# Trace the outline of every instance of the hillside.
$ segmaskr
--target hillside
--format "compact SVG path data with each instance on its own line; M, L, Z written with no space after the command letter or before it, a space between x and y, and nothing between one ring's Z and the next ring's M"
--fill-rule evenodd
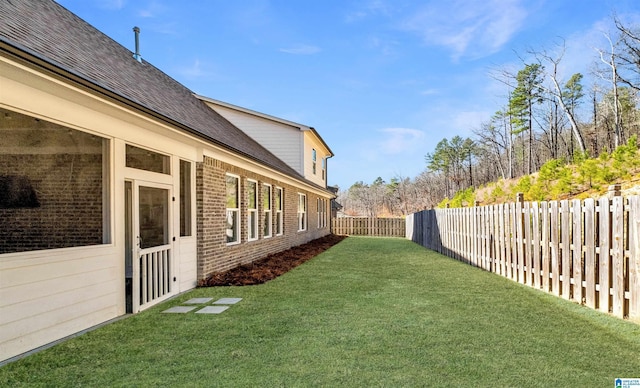
M568 164L562 159L553 159L544 164L538 172L513 179L501 180L484 185L476 189L470 188L460 191L450 200L446 199L439 203L438 207L464 207L472 205L477 201L479 205L484 205L513 202L519 192L523 193L525 201L546 201L551 200L597 198L607 194L609 186L619 183L623 196L640 195L640 155L637 143L637 139L634 135L626 144L620 146L610 154L604 152L597 158L590 158L585 155L577 155L573 164Z

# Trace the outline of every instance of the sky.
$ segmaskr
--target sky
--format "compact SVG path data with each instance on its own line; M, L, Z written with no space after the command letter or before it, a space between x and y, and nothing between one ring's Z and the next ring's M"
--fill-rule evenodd
M426 169L425 155L433 151L439 140L456 136L469 137L507 103L506 86L492 75L504 68L516 73L527 61L527 51L557 50L559 41L565 43L559 78L566 81L576 72L587 74L598 59L597 48L607 48L606 33L613 35L612 14L631 23L640 22L640 2L633 0L249 0L58 0L60 4L132 51L135 47L133 27L140 27L140 52L144 59L198 94L315 128L336 156L328 160L328 183L345 190L357 182L372 183L378 176L388 182L393 178L414 178Z

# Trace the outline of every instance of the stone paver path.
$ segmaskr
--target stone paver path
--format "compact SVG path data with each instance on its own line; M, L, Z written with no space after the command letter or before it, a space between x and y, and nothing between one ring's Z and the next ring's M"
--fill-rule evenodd
M182 303L190 306L174 306L162 312L165 313L188 313L195 310L195 313L200 314L219 314L227 310L230 306L240 302L243 298L221 298L212 303L214 305L208 305L214 298L192 298ZM207 305L201 308L197 305Z

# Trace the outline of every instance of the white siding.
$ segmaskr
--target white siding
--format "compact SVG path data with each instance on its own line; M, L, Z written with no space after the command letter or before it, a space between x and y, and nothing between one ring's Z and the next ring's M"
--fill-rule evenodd
M155 180L154 173L125 168L125 143L145 146L172 156L177 167L177 158L193 161L198 160L199 149L183 135L163 125L69 87L55 79L50 79L29 69L16 65L0 56L0 83L3 93L0 106L110 139L109 168L111 178L109 182L109 228L112 244L5 254L0 254L0 361L10 358L125 314L124 231L124 179ZM193 237L181 239L173 245L176 250L174 266L180 292L195 287L197 270L195 225L193 221ZM175 167L173 176L162 176L163 183L171 185L174 196L180 187ZM179 215L176 203L173 210L174 220ZM195 204L195 189L191 196Z
M197 245L195 236L188 238L181 238L179 245L180 259L177 265L179 266L179 291L182 292L196 287L197 283ZM194 230L194 236L195 234L195 228Z
M302 134L299 128L225 107L213 104L209 104L212 108L259 143L268 150L299 173L303 175L302 160Z
M121 314L117 307L123 305L124 292L123 267L120 263L120 257L113 246L60 249L19 254L4 255L0 261L0 298L3 302L0 306L0 360L6 359L113 318Z
M304 177L309 180L323 187L326 187L326 173L324 180L322 174L322 159L328 157L329 153L321 142L313 135L311 131L304 131ZM314 175L313 171L312 150L316 149L316 170Z

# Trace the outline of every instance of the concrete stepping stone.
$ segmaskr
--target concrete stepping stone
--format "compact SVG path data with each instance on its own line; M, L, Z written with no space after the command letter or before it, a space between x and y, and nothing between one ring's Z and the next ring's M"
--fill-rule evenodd
M187 301L183 303L185 304L204 304L209 302L214 298L193 298Z
M197 311L196 310L196 314L219 314L228 309L230 307L226 306L207 306L203 308Z
M163 313L187 313L197 308L196 306L175 306L173 307L168 309L162 312Z
M242 298L221 298L214 302L213 303L213 304L230 305L236 304L242 300Z

